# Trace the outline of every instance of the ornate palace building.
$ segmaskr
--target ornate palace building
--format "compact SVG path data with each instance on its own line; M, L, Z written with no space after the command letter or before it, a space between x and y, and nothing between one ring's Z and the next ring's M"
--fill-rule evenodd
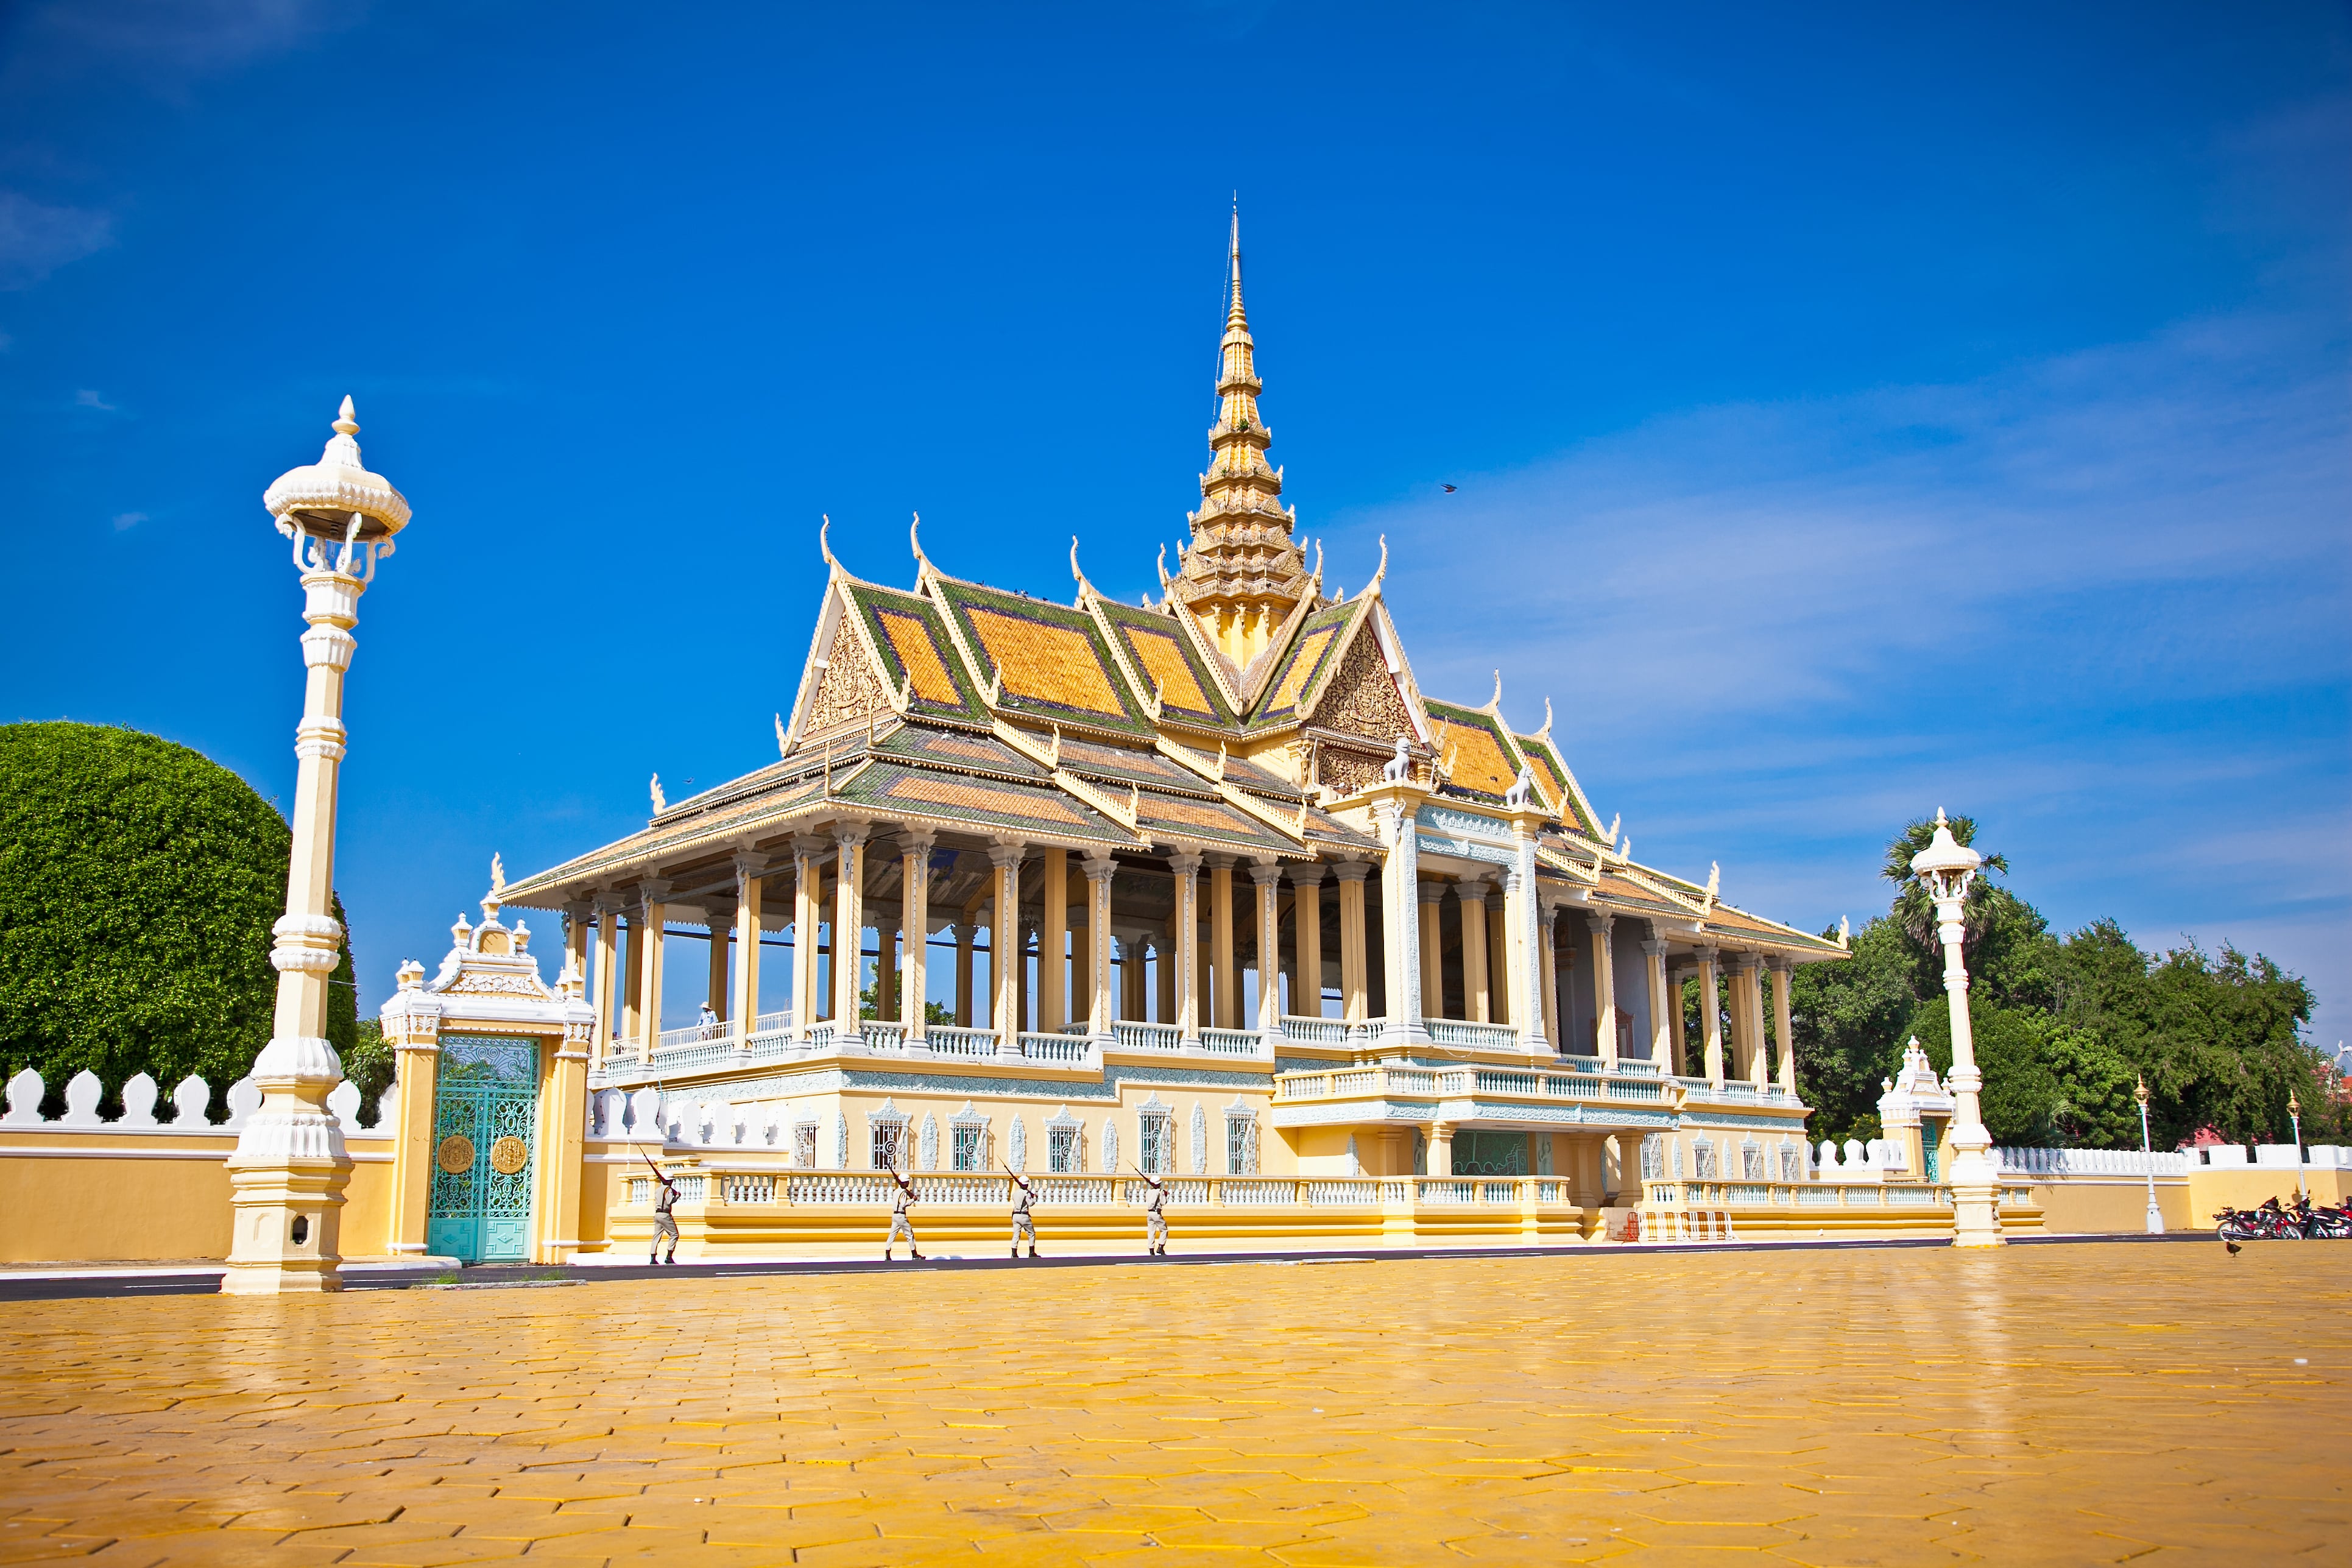
M805 1239L778 1215L821 1187L790 1173L1017 1170L1098 1178L1131 1166L1201 1179L1197 1201L1220 1212L1299 1205L1405 1202L1414 1235L1480 1197L1474 1177L1522 1178L1538 1232L1591 1234L1615 1194L1635 1204L1640 1175L1793 1183L1808 1166L1789 1040L1790 973L1843 948L1724 902L1717 890L1639 864L1592 809L1550 730L1514 731L1499 704L1447 701L1421 689L1376 575L1351 595L1328 586L1298 544L1261 416L1236 231L1210 461L1176 569L1140 607L1105 598L1078 568L1067 604L951 575L914 541L911 586L861 581L834 559L777 762L655 811L645 829L505 888L504 903L561 910L568 925L565 982L593 1006L579 1232L645 1233L643 1140L714 1173L688 1194L731 1215L689 1230L709 1251ZM707 933L709 1023L664 1032L665 932ZM762 987L761 945L790 949L789 985ZM1112 1195L1099 1179L1064 1195L1079 1205ZM425 997L413 976L388 1025Z

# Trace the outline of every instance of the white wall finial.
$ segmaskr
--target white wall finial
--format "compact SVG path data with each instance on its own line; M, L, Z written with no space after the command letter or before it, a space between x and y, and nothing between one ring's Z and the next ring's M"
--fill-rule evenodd
M355 436L361 429L355 419L355 411L352 397L348 394L343 396L340 406L338 417L333 423L333 426L340 434Z
M652 805L655 814L658 815L666 809L666 800L657 772L652 775L649 787Z

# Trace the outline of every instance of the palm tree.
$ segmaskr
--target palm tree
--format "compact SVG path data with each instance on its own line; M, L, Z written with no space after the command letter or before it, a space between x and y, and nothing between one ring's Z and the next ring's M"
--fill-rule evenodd
M1898 887L1890 915L1917 949L1934 956L1941 952L1935 906L1911 869L1912 858L1929 846L1937 825L1931 818L1915 819L1888 844L1881 874ZM1966 940L1971 942L1982 935L1989 917L1990 882L1980 874L1970 889L1963 910ZM1954 816L1946 819L1957 843L1971 847L1977 826L1972 816ZM2010 866L2004 855L1986 854L1980 871L2006 873Z

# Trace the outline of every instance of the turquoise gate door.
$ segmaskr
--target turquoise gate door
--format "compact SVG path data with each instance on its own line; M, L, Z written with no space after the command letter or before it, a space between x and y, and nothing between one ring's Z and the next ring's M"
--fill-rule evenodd
M434 1119L435 1167L427 1230L428 1251L469 1262L525 1260L529 1254L535 1169L539 1047L535 1041L487 1037L443 1037Z

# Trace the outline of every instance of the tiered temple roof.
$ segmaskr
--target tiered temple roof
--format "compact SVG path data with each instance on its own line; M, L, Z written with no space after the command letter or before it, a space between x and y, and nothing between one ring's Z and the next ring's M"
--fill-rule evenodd
M1544 818L1536 864L1547 888L1633 916L1671 916L1694 942L1714 931L1794 954L1839 952L1836 944L1718 902L1715 891L1632 863L1598 817L1550 731L1517 732L1501 717L1501 679L1482 706L1423 694L1384 599L1385 567L1349 598L1329 595L1297 542L1256 400L1262 389L1244 303L1236 219L1211 460L1181 564L1152 605L1119 605L1094 589L1070 550L1076 593L1065 604L947 574L912 537L916 581L906 589L854 577L821 539L829 575L790 721L779 720L780 762L657 811L643 831L513 885L510 901L557 903L661 876L845 815L1064 848L1381 859L1385 852L1360 800L1398 754L1433 804L1499 814L1522 779Z

